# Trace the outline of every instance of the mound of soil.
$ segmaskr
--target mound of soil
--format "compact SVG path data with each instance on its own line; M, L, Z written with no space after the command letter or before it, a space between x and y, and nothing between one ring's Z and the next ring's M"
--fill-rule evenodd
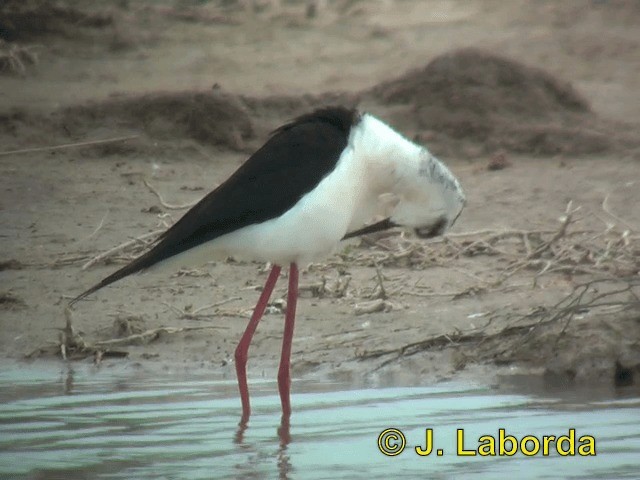
M209 92L178 92L156 93L118 97L102 102L72 107L61 112L61 122L65 130L81 136L89 130L107 126L116 131L143 131L152 138L162 139L180 137L187 137L200 142L234 150L245 150L245 140L252 138L254 134L253 125L245 107L237 97L214 90Z
M66 108L45 119L25 112L0 113L0 131L15 137L19 130L30 131L35 135L38 129L51 129L45 125L52 120L55 133L65 132L73 141L100 137L95 131L104 130L118 134L144 133L155 140L192 139L202 143L236 151L250 152L262 143L270 131L292 118L315 108L332 104L378 106L390 124L432 149L437 155L470 157L502 151L544 156L561 154L578 155L640 147L640 140L612 123L601 119L592 111L588 102L568 83L554 77L548 72L476 49L462 49L438 57L423 67L359 93L329 92L319 95L253 97L229 93L217 87L209 91L160 92L115 96L106 100Z
M374 91L387 103L411 103L417 107L437 106L480 114L487 112L504 114L509 113L533 116L537 118L546 118L551 112L589 112L589 105L570 85L553 77L549 73L479 50L470 48L452 52L436 58L423 68L406 74L399 78L374 87Z
M462 140L482 144L486 153L501 149L511 151L546 155L560 153L578 154L599 152L607 149L612 145L605 134L593 131L596 120L587 101L568 83L554 77L547 72L477 49L469 48L451 52L436 58L423 68L411 71L396 79L379 84L365 94L386 105L409 105L420 132L428 131L429 140L438 142L451 149Z
M297 96L287 95L272 95L263 97L247 96L240 96L239 100L249 111L253 120L257 139L262 142L274 130L286 122L292 119L315 109L335 105L339 105L357 109L359 101L358 94L342 92L327 92L317 95L306 94Z

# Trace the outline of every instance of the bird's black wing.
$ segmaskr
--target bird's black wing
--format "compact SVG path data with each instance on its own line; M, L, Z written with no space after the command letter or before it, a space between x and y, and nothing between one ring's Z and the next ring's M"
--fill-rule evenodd
M220 236L250 225L260 223L279 216L291 208L307 193L315 188L324 177L332 171L347 144L351 127L360 119L356 111L340 107L328 107L302 116L275 131L268 141L257 151L229 178L195 205L178 221L160 236L156 244L147 252L100 282L71 301L73 303L97 290L118 280Z

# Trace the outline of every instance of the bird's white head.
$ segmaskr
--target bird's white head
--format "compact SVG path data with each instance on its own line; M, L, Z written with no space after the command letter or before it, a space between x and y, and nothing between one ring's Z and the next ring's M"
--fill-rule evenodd
M429 238L441 235L455 223L466 203L466 197L458 180L445 165L422 147L419 152L417 161L403 162L396 174L398 183L396 191L399 197L399 201L390 219L394 223L400 226L413 228L418 236L422 238Z
M367 175L375 193L385 195L390 194L392 198L391 209L385 209L385 215L393 225L414 229L417 235L423 238L435 237L442 234L455 223L466 203L466 197L458 180L448 168L425 148L412 142L372 115L364 114L355 130L353 139L354 151L359 152L366 163Z

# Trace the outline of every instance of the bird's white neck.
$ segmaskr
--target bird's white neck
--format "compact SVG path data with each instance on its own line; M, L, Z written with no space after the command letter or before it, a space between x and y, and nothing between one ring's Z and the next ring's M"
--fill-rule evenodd
M364 113L358 125L353 128L348 144L353 148L354 157L363 163L363 167L366 173L368 187L373 195L395 190L394 186L408 176L417 175L420 168L420 159L423 148L415 144L372 115Z
M362 205L374 205L381 194L391 193L395 198L395 208L390 218L400 225L418 227L442 221L449 226L454 222L466 202L464 194L458 181L448 168L425 148L412 142L378 119L368 114L364 114L359 122L352 130L349 143L354 161L361 172L364 186ZM355 219L360 222L364 213Z

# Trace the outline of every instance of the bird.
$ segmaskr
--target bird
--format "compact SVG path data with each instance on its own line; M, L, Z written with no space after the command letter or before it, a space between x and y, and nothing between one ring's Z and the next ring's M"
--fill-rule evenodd
M252 315L235 351L234 357L242 409L241 424L246 424L251 414L246 370L249 346L283 267L289 264L288 287L281 355L277 378L283 419L291 416L290 389L290 363L298 294L299 266L327 257L345 240L362 235L397 227L414 230L419 238L429 238L441 235L454 224L466 204L466 198L460 183L446 165L429 152L427 148L411 141L372 114L343 106L327 106L307 112L274 130L262 147L257 150L225 181L205 196L162 234L146 252L71 300L71 305L104 287L135 273L158 268L192 267L219 258L231 257L270 263L271 269ZM383 195L391 195L393 199L390 215L373 222Z

